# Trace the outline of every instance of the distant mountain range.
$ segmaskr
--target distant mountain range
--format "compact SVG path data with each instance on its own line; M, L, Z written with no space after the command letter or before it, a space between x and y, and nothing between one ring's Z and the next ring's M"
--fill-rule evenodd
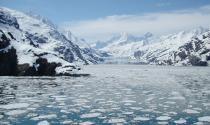
M145 35L138 37L129 34L123 33L120 35L114 37L107 41L103 42L97 42L91 46L100 50L105 51L111 55L112 55L111 61L120 63L121 62L125 63L125 62L129 63L133 61L136 63L147 64L170 65L207 65L210 57L210 28L205 29L205 28L200 27L193 30L187 31L183 31L176 33L164 36L156 37L150 33L146 33Z

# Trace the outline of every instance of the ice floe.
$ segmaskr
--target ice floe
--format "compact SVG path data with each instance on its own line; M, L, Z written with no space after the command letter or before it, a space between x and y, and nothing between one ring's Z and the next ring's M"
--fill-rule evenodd
M139 117L135 117L134 120L137 121L147 121L151 119L147 117L143 117L137 116Z
M171 117L167 116L160 116L155 119L161 121L166 121L171 119Z
M204 122L210 122L210 116L202 116L204 117L199 117L198 120Z
M179 120L175 120L174 123L179 124L185 124L187 121L185 119L181 118Z
M94 125L94 123L92 122L86 121L88 122L83 122L78 125Z
M0 108L5 109L17 109L22 108L26 108L30 105L27 103L11 103L13 104L1 105Z
M168 99L175 100L185 100L185 97L181 96L176 96L172 97L168 98Z
M190 114L196 114L201 113L195 110L189 109L185 109L183 112Z
M109 121L108 119L108 123L114 124L115 123L125 123L126 121L122 118L111 118Z
M37 120L46 119L50 119L57 118L57 115L55 114L50 114L48 115L40 115L36 117L30 118L33 120Z
M27 112L27 110L13 110L6 112L6 115L13 116L17 116L23 114Z
M92 118L97 117L101 115L101 113L90 113L86 114L83 114L79 117L84 118Z
M1 119L5 116L2 115L0 115L0 119Z
M38 124L36 125L50 125L50 123L49 122L45 120L46 121L42 121L38 122Z
M135 112L124 112L121 114L127 115L131 115Z
M73 123L73 121L71 120L66 120L61 123L65 125L67 125L65 124L69 125Z
M168 122L164 121L163 121L156 122L160 125L168 125Z

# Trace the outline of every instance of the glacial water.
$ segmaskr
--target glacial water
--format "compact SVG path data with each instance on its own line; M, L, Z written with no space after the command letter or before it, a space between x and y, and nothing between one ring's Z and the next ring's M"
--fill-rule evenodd
M168 124L172 125L179 124L194 124L198 125L202 124L206 125L210 124L210 67L182 67L160 66L123 65L94 65L84 67L84 73L91 73L91 77L80 77L76 78L66 77L0 77L0 125L7 125L11 124L20 125L45 125L49 124L53 125L66 124L70 125L75 124L87 125L91 124L108 125L112 124L139 125Z

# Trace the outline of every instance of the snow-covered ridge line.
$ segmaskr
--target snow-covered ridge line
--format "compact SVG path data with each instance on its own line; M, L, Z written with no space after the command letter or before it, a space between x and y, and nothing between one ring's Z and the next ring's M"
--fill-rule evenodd
M207 28L205 28L200 27L195 29L187 31L183 31L176 33L158 37L152 36L154 35L149 35L145 34L145 35L141 37L136 37L139 38L143 38L137 40L133 39L132 35L124 34L118 37L115 37L111 39L103 44L103 42L97 43L92 46L97 47L95 48L99 47L100 50L103 50L109 53L113 56L111 60L108 60L108 63L114 62L123 63L127 62L128 63L150 64L167 65L208 65L208 61L209 52L205 52L205 54L201 51L205 51L209 50L209 36L206 34L209 34L210 30ZM206 63L191 63L192 59L196 59L198 61L203 61ZM180 57L184 52L183 48L187 49L189 51L186 51L185 56L187 57ZM187 48L191 46L185 44L189 44L189 43L193 45L195 47ZM197 41L198 42L193 42L193 41ZM101 45L101 48L98 46Z
M24 66L24 68L34 67L36 69L41 63L45 63L50 66L55 67L56 74L66 74L66 73L70 74L77 70L76 65L81 65L85 64L98 63L100 57L95 57L91 52L87 53L86 50L82 49L77 45L70 40L53 25L47 20L39 16L30 15L20 12L6 8L1 7L0 10L0 28L3 33L1 34L0 38L0 44L3 44L4 39L8 39L10 46L14 47L17 55L18 65ZM3 35L7 37L3 39Z

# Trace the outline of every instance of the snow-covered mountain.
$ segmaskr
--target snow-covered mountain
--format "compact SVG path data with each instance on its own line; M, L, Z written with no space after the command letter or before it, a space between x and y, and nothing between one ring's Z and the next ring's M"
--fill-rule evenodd
M129 59L135 60L134 62L149 64L158 64L181 65L195 65L190 62L190 59L195 57L191 57L194 56L200 59L198 60L200 61L206 61L207 56L209 56L209 52L207 52L203 55L201 51L207 51L209 49L209 42L210 42L208 38L209 29L205 29L205 28L200 27L198 28L193 30L185 31L168 35L157 37L153 36L150 32L141 37L133 37L132 35L124 34L120 35L120 37L117 37L113 38L104 44L103 45L100 49L101 50L109 52L113 57L112 60L115 59L126 59L131 60ZM187 49L185 48L191 46L187 44L192 44L193 47L190 48L187 53L185 49L185 54L186 57L180 57L178 56L184 54L183 49L183 48ZM196 51L192 48L196 46L203 46ZM96 43L95 46L97 48L99 43ZM204 41L203 36L207 37ZM182 52L182 54L179 53ZM127 61L122 61L125 62Z
M153 44L152 44L138 48L138 50L133 54L134 58L139 60L139 61L152 64L175 65L197 65L193 63L192 62L191 58L197 58L198 63L200 62L198 61L206 61L206 56L210 55L209 51L204 54L201 53L206 50L210 49L209 46L210 42L208 34L209 34L209 29L205 29L200 27L200 28L195 29L190 31L184 31L177 33L165 36L160 37L160 41ZM196 64L198 65L202 65L204 64ZM206 37L205 39L202 37Z
M99 49L95 49L92 47L90 45L85 39L82 39L77 37L70 31L68 30L70 29L61 29L61 31L66 37L68 39L80 47L84 54L88 55L89 57L86 57L88 59L90 57L92 58L95 60L95 63L99 62L103 62L105 60L103 59L109 56L106 52L98 50Z
M3 34L8 38L10 42L10 46L12 46L16 49L17 53L18 61L19 64L30 64L30 66L34 65L34 64L38 58L46 58L48 62L54 62L59 63L62 65L56 69L60 72L71 70L73 64L82 64L97 63L98 60L94 56L86 53L85 51L65 37L61 32L59 32L55 25L46 19L40 16L28 14L20 12L6 8L0 8L0 28Z
M124 32L119 35L113 37L109 40L105 42L97 42L91 46L95 48L109 53L115 57L131 57L136 49L136 47L143 46L150 44L150 42L155 42L151 40L155 38L154 37L153 34L149 33L149 32L142 36L138 37L132 35Z

